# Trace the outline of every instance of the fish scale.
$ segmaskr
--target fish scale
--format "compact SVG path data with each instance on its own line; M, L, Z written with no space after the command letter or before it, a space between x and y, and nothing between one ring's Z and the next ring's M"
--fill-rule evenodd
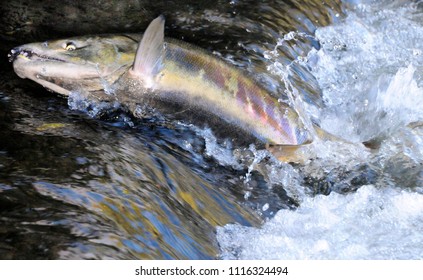
M296 145L304 144L310 140L304 133L297 133L305 131L296 112L292 109L272 96L252 79L237 69L211 56L196 48L190 48L188 44L180 43L166 45L165 59L163 63L163 70L158 73L157 86L158 90L170 92L178 92L184 96L195 96L201 98L205 103L194 104L190 98L186 98L185 102L201 107L218 107L227 114L232 116L233 122L237 124L247 121L254 126L256 136L271 144ZM192 87L179 87L181 83L189 81ZM206 84L208 89L202 92L198 89Z

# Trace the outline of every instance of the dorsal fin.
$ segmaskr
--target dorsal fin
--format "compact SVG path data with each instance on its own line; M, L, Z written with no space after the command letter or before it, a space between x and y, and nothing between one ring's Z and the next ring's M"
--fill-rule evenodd
M146 30L138 47L132 69L131 74L143 77L147 79L153 78L160 69L162 63L164 51L164 27L165 19L162 14L150 23Z

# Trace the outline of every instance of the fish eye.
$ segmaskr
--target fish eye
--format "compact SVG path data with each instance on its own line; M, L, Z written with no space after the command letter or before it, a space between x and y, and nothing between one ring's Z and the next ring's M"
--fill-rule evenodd
M66 42L68 43L64 43L62 47L64 47L62 48L68 51L71 51L76 50L76 45L72 42Z

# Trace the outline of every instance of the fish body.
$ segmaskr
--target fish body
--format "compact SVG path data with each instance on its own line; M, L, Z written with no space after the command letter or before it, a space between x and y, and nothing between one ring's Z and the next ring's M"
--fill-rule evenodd
M49 89L66 96L73 92L82 93L88 98L103 100L116 100L124 104L148 104L160 108L175 115L182 111L194 117L200 112L205 121L214 119L252 136L267 145L285 145L291 147L300 146L311 142L312 138L310 134L305 128L296 111L271 95L255 80L238 69L199 48L180 41L164 38L164 17L157 17L149 26L142 37L130 34L83 37L23 45L12 50L10 56L16 73L23 78L29 78Z

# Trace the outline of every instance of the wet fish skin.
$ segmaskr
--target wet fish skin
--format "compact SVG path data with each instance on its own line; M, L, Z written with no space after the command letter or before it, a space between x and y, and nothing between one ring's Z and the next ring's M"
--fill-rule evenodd
M73 92L79 92L87 97L102 100L117 100L123 103L142 104L146 102L158 107L159 111L163 106L171 113L173 104L180 110L187 111L194 116L199 112L211 118L218 119L234 128L252 135L263 143L271 145L283 145L298 146L311 142L311 137L305 128L295 110L277 100L253 79L238 69L199 48L183 42L171 39L164 40L163 35L155 36L164 30L164 19L159 17L151 23L143 36L129 34L79 37L42 43L27 44L14 49L11 58L16 73L23 78L29 78L49 89L66 96Z

